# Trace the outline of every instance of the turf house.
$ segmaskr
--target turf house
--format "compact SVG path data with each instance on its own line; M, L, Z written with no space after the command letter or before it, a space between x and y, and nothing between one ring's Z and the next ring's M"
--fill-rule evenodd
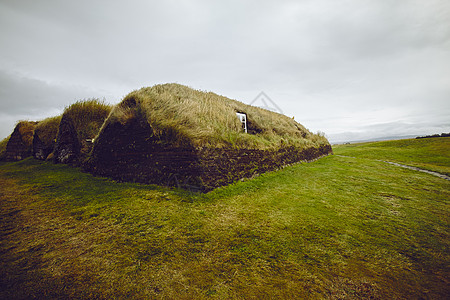
M48 159L53 151L55 146L56 138L61 119L61 115L56 117L48 118L44 120L39 122L36 126L34 132L32 144L33 152L33 156L37 159L44 160Z
M92 150L85 164L85 169L95 175L106 176L122 181L130 181L182 187L188 189L205 192L243 178L249 178L255 175L301 161L309 161L331 153L331 146L325 137L310 132L291 118L274 112L244 104L213 93L200 91L178 84L164 84L138 90L127 95L120 104L115 106L102 126L94 142Z
M55 163L64 163L78 165L82 164L88 156L92 148L92 142L111 110L111 107L95 99L91 100L79 101L66 108L61 118L53 151L53 159Z
M24 159L28 157L32 156L33 152L32 147L34 130L39 122L20 121L16 126L8 141L6 145L6 150L4 156L5 159L9 161L16 161Z

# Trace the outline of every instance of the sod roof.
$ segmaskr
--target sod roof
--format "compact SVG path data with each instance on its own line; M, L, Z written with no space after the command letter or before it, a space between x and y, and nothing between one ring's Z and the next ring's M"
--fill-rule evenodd
M89 140L95 137L98 133L105 120L108 116L113 106L108 105L103 102L96 99L92 99L77 102L66 108L60 120L56 142L53 153L55 162L66 163L73 163L77 164L85 160L88 156L92 148L92 145Z
M61 116L57 116L53 117L47 118L39 122L36 126L34 133L39 136L40 139L44 144L49 145L53 143L55 141L58 130L59 125L61 120Z
M6 155L6 150L7 144L10 138L10 136L9 136L5 138L1 141L0 142L0 160L1 160L5 159Z
M92 138L96 136L103 123L108 116L112 108L112 106L104 103L104 102L97 99L92 99L88 100L78 101L66 108L62 116L70 119L77 133L78 139L80 141L88 138Z
M121 103L114 107L102 128L109 124L119 122L123 125L133 120L148 122L154 134L162 140L180 146L187 145L197 147L209 147L220 148L225 147L255 149L270 149L292 146L302 148L317 147L321 145L329 144L326 138L321 135L313 134L303 126L287 116L260 108L248 105L210 92L200 91L178 84L171 83L153 86L134 91L127 95ZM249 133L245 133L239 120L236 115L237 111L247 115Z
M39 122L23 121L19 121L16 126L7 143L6 147L5 158L8 160L20 160L32 155L32 144L34 131L36 126Z

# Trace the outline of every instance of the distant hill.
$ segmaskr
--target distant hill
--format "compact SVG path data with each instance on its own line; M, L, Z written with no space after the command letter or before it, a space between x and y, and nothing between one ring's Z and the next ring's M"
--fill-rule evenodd
M366 139L359 139L355 140L343 141L332 143L334 144L338 144L357 143L374 142L379 141L398 140L415 138L418 136L416 135L402 135L400 136L392 136L378 137Z
M450 133L440 133L442 134L437 134L424 136L420 136L416 137L417 139L428 138L433 138L446 137L450 137Z

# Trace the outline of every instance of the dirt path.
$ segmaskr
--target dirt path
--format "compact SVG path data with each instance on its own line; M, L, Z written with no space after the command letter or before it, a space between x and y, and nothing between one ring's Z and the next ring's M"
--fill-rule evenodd
M94 297L105 298L113 293L114 286L110 286L119 280L110 275L115 263L114 259L118 254L117 242L123 242L122 235L116 227L101 220L91 220L77 219L58 206L57 201L43 201L31 190L0 174L0 299L33 299L90 298Z

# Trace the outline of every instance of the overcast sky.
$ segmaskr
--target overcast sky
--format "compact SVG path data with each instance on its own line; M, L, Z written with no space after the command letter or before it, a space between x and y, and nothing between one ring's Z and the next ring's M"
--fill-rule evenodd
M450 0L311 0L209 1L205 0L167 1L135 0L117 1L4 0L0 0L0 139L10 134L19 119L37 120L62 113L63 108L78 100L97 97L115 105L132 90L161 83L175 82L226 96L250 104L263 90L283 112L314 132L323 131L332 142L398 135L417 135L450 132Z

